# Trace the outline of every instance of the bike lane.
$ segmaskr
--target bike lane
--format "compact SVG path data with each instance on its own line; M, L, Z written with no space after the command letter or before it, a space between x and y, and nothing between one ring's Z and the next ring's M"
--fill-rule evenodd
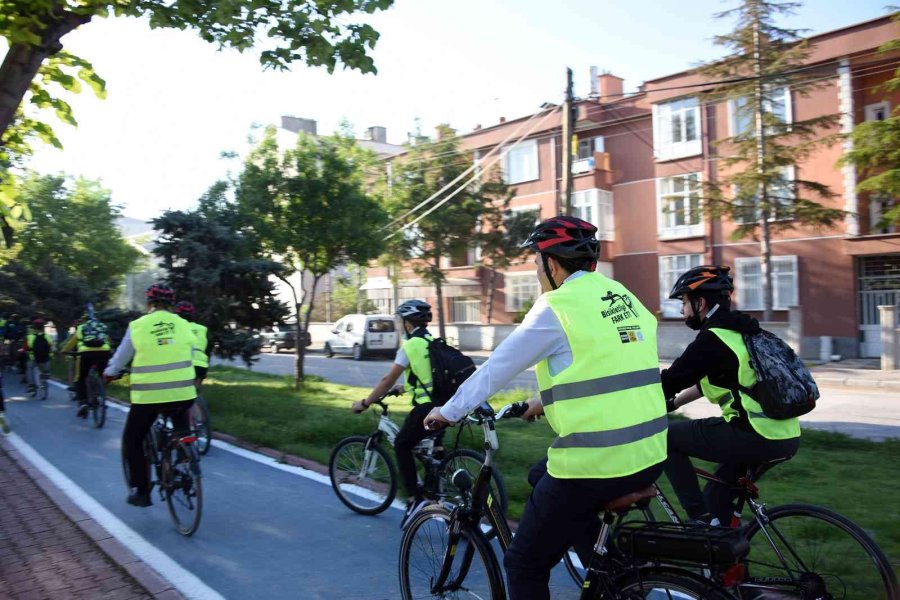
M48 400L41 402L24 395L22 387L7 380L8 411L15 433L64 476L124 525L119 540L147 546L163 555L158 564L145 557L145 561L174 583L187 597L226 598L394 599L399 597L397 559L400 537L400 511L391 509L376 517L360 516L343 507L322 475L276 462L267 457L236 448L230 451L216 440L210 453L202 459L204 494L203 516L198 532L190 539L176 534L164 502L154 495L154 506L143 509L127 506L120 459L120 438L127 413L110 406L104 429L94 429L92 421L75 418L75 404L69 401L65 390L51 384ZM553 598L576 598L577 590L561 568L555 571Z

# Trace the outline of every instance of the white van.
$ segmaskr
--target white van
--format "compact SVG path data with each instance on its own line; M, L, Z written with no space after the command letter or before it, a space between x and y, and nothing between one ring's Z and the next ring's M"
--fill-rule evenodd
M325 355L329 358L336 354L351 354L355 360L361 360L368 355L377 354L384 354L392 356L396 353L400 339L397 320L393 315L377 314L373 315L351 314L345 316L337 321L334 328L325 341L324 349Z

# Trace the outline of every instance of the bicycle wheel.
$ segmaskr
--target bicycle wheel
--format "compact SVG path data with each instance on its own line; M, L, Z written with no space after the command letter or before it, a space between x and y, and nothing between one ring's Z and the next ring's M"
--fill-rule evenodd
M830 510L812 505L792 504L765 510L769 522L763 530L756 519L749 524L746 531L751 547L748 563L748 583L764 585L770 589L795 593L803 597L828 598L836 600L864 599L869 600L892 600L898 597L897 581L889 561L874 541L859 527L848 519ZM776 550L783 556L786 566L779 560Z
M197 449L191 444L175 442L164 453L161 468L161 486L171 516L178 532L184 536L192 536L199 526L202 513L203 496L202 491L202 480Z
M734 598L715 583L692 573L680 569L662 568L642 568L636 571L629 572L617 579L614 584L618 592L617 598L624 600L729 600ZM600 590L595 590L595 597L599 597Z
M469 474L474 482L483 465L485 458L481 452L469 449L458 449L447 455L440 464L440 474L443 492L448 495L448 499L458 504L462 502L459 492L452 483L452 476L459 469L465 469ZM493 502L498 502L505 515L508 507L508 499L503 479L498 469L494 466L489 488L490 494Z
M197 444L198 451L202 455L207 455L211 446L211 429L209 411L206 402L199 394L191 408L191 419L194 432L198 439Z
M397 478L396 469L390 457L380 444L365 436L351 436L340 441L333 451L329 460L329 474L333 488L339 499L350 509L361 514L374 515L382 512L390 506L397 494Z
M576 586L581 587L584 580L586 570L574 549L570 548L563 557L563 563L566 569ZM651 508L635 510L627 514L628 520L636 520L655 521Z
M497 600L506 600L505 586L499 564L490 544L480 532L463 526L462 536L457 547L450 557L453 562L443 590L432 592L433 582L438 578L449 542L448 528L451 514L441 505L429 505L421 510L412 520L404 531L400 546L399 569L401 596L404 600L424 598Z
M105 423L107 409L104 386L96 372L93 370L88 382L88 386L89 400L94 424L96 428L102 428Z

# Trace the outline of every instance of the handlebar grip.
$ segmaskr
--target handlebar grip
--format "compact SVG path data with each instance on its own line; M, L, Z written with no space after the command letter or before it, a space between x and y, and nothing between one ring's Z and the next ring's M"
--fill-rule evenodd
M527 411L528 407L528 403L523 401L511 404L510 404L508 409L505 411L504 418L516 418L520 417Z

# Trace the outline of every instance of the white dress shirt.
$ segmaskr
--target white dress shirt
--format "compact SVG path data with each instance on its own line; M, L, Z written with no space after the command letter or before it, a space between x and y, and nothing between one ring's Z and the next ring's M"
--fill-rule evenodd
M526 315L523 321L492 353L489 359L478 368L474 374L461 385L457 392L440 410L441 415L450 422L457 422L508 384L515 376L547 358L550 373L555 375L573 363L572 352L566 335L557 317L547 303L544 296L540 296ZM586 273L585 271L578 271L567 277L563 284Z

